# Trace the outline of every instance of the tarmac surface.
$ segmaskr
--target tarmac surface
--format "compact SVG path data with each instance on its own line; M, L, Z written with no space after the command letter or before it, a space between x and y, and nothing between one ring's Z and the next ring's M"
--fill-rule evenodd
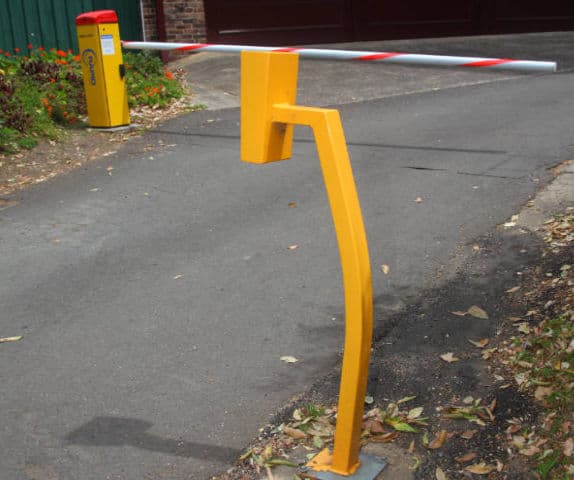
M15 195L18 205L0 211L0 336L25 335L20 342L0 345L0 412L0 480L204 479L224 470L277 409L306 389L338 362L343 336L343 299L337 247L314 145L308 132L297 130L292 160L263 166L239 162L239 110L233 106L239 92L237 58L201 55L185 62L199 102L213 109L179 117L130 142L115 154L70 175ZM392 66L301 62L299 104L339 105L369 239L377 326L381 327L388 316L415 302L423 290L446 285L474 240L510 218L552 177L549 168L573 156L573 33L356 44L351 48L559 60L559 74L527 75ZM300 359L289 365L279 359L286 354ZM389 276L379 271L382 263L390 267Z

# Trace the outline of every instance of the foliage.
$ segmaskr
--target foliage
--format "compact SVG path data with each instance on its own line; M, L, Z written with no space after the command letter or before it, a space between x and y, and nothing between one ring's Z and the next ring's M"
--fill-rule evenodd
M521 319L515 324L518 334L512 338L508 347L500 352L512 369L516 383L524 390L531 392L542 408L542 425L538 430L521 428L517 425L512 437L513 447L523 455L530 457L536 462L536 472L540 479L559 480L574 477L574 289L574 266L570 263L564 263L554 272L547 272L537 280L536 288L525 294L530 300L528 304L528 321ZM574 208L568 207L565 213L557 214L544 224L547 231L546 242L552 254L562 255L574 246Z
M153 107L164 107L173 99L180 98L184 92L182 87L179 82L175 81L174 75L170 71L165 69L159 58L147 52L143 52L138 54L130 53L126 53L124 57L124 62L126 65L126 80L128 92L128 102L130 107L138 105L147 105Z
M16 48L11 52L0 51L0 152L13 152L23 148L32 148L40 138L56 138L62 127L68 128L82 123L86 115L86 106L80 57L69 50L46 49L29 45L26 53ZM147 106L158 108L167 106L171 100L183 97L184 90L177 78L163 66L159 58L147 53L137 54L129 53L125 55L126 69L126 83L130 107Z

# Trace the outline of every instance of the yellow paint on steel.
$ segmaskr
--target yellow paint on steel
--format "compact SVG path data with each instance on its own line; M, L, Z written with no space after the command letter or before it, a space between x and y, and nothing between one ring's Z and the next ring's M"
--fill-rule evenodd
M274 56L264 55L249 55L253 52L242 52L241 57L242 66L241 73L241 156L242 160L253 163L266 163L290 158L293 134L293 125L279 124L270 122L271 106L275 103L284 103L291 104L295 103L298 69L298 56L292 54L288 55L284 54Z
M120 75L120 66L123 62L118 23L100 23L102 24L77 25L77 30L89 121L90 127L112 127L129 125L130 121L125 79Z
M367 241L360 206L339 114L337 110L293 105L295 96L297 76L297 53L242 52L241 123L241 143L242 159L249 162L264 163L288 158L291 150L293 125L307 125L313 129L338 241L344 283L346 328L337 422L333 452L323 451L309 466L317 470L324 470L343 475L352 475L359 466L360 439L372 333L372 298L371 275Z

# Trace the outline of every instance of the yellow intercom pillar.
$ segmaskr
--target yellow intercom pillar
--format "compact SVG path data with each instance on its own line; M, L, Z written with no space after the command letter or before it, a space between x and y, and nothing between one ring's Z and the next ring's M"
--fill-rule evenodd
M308 464L315 477L333 479L332 473L349 477L355 474L363 480L372 479L385 467L385 461L359 453L363 411L366 391L372 332L372 294L370 266L367 243L360 206L339 114L336 110L294 105L297 88L298 55L294 53L245 52L241 53L241 158L248 163L265 163L287 159L291 156L294 125L305 125L313 129L339 246L344 286L346 331L336 429L333 450L324 450Z
M89 126L108 128L129 125L130 121L125 80L125 68L123 64L118 22L116 12L112 10L100 10L82 14L76 17L76 22L89 120Z

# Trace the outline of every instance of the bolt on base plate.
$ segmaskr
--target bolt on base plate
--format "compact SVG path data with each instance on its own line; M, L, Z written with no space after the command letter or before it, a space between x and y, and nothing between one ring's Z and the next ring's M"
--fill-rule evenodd
M327 471L317 471L308 465L301 468L304 473L310 474L315 478L322 480L374 480L382 471L386 467L388 462L382 458L364 453L359 454L360 465L356 471L351 475L346 476Z

